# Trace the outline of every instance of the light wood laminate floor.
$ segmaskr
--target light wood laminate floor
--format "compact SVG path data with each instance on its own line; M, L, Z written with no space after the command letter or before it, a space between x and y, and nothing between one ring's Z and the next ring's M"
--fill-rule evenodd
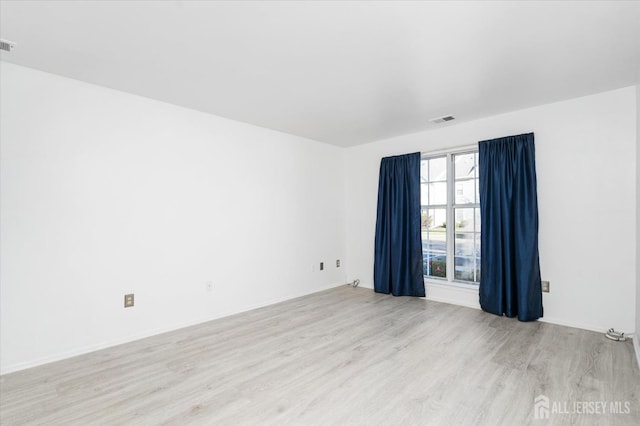
M161 425L259 425L453 425L640 424L640 377L631 342L614 343L599 333L538 322L524 323L472 309L419 299L378 295L368 289L344 286L282 303L0 377L0 424L5 425L45 424L50 425ZM605 401L609 412L611 402L629 402L630 414L603 414L551 413L548 420L534 419L534 398L541 394L549 397L550 410L590 410L583 402Z

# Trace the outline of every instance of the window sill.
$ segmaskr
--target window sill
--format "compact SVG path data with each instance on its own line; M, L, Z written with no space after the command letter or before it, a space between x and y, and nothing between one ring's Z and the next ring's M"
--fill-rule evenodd
M471 290L476 293L478 292L479 286L474 284L468 284L460 282L454 281L448 281L444 280L432 279L424 276L424 281L425 285L426 285L448 289L452 289L452 288L464 290Z

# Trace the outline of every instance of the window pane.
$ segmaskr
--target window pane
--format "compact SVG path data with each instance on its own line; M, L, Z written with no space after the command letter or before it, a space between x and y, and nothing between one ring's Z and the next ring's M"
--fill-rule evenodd
M429 177L429 181L446 181L447 177L447 166L446 157L442 157L429 160L429 171L428 169Z
M426 209L426 219L423 214L423 223L427 222L427 226L423 230L422 234L423 246L423 275L446 278L446 229L442 226L446 219L446 208L441 209Z
M440 211L445 209L430 209L426 206L422 206L421 213L421 225L422 235L423 239L426 238L426 232L430 230L433 232L433 228L437 226L435 222L436 217L440 218Z
M435 209L429 209L428 214L430 218L430 232L442 235L442 239L446 237L446 208L437 208Z
M455 259L454 278L457 280L470 281L474 281L474 275L475 269L474 258L468 257L456 256Z
M475 156L472 152L471 154L459 154L454 156L455 170L455 179L466 178L472 178L476 177L476 163Z
M475 253L475 281L479 283L480 281L481 258L480 253L481 253L480 238L480 234L476 233L475 236L475 244L474 249Z
M447 203L447 186L446 182L440 182L436 183L428 183L429 191L428 189L429 195L429 205L443 205Z
M455 249L455 255L458 256L460 255L465 256L475 256L474 243L474 233L466 233L456 232L456 237L454 241Z
M429 161L427 160L422 160L421 163L421 169L420 167L421 173L421 182L427 182L428 180L428 167Z
M456 232L473 232L475 228L475 211L479 209L475 208L455 208L454 211L455 223L456 227Z
M430 252L428 253L423 253L423 274L426 276L442 278L446 278L446 254L435 254Z
M474 230L479 229L479 208L457 208L453 210L456 221L456 225L454 243L454 252L455 256L454 265L454 279L462 281L477 282L479 274L480 246L480 233Z
M455 204L470 204L477 203L476 196L476 179L472 180L459 181L455 182L456 190Z
M429 201L428 194L429 185L427 184L422 184L420 185L421 189L421 205L428 205Z

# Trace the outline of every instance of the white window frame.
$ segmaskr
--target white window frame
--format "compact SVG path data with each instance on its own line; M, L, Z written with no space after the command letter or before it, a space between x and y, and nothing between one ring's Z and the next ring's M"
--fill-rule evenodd
M460 205L455 203L456 192L454 155L476 153L478 152L478 145L471 145L462 147L426 152L421 153L421 160L425 160L442 157L446 156L447 168L447 193L446 216L447 220L446 239L446 255L447 259L446 270L446 278L437 277L424 275L424 280L428 282L450 285L477 290L480 282L472 282L459 280L455 280L455 208L480 208L480 203L466 204Z

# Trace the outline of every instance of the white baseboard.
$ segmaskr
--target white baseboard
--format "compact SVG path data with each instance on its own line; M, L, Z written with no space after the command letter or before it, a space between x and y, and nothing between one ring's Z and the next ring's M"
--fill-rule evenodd
M552 324L564 326L581 329L603 333L607 332L607 328L591 324L580 323L552 318L553 317L541 317L538 321ZM629 335L626 332L625 335Z
M47 356L13 364L6 366L0 371L0 375L3 375L54 362L66 359L134 341L177 330L206 322L271 305L333 288L344 285L344 283L330 285L309 293L302 293L274 299L246 307L240 310L223 312L207 317L175 324L169 327L159 328L150 330L113 340L76 348Z

